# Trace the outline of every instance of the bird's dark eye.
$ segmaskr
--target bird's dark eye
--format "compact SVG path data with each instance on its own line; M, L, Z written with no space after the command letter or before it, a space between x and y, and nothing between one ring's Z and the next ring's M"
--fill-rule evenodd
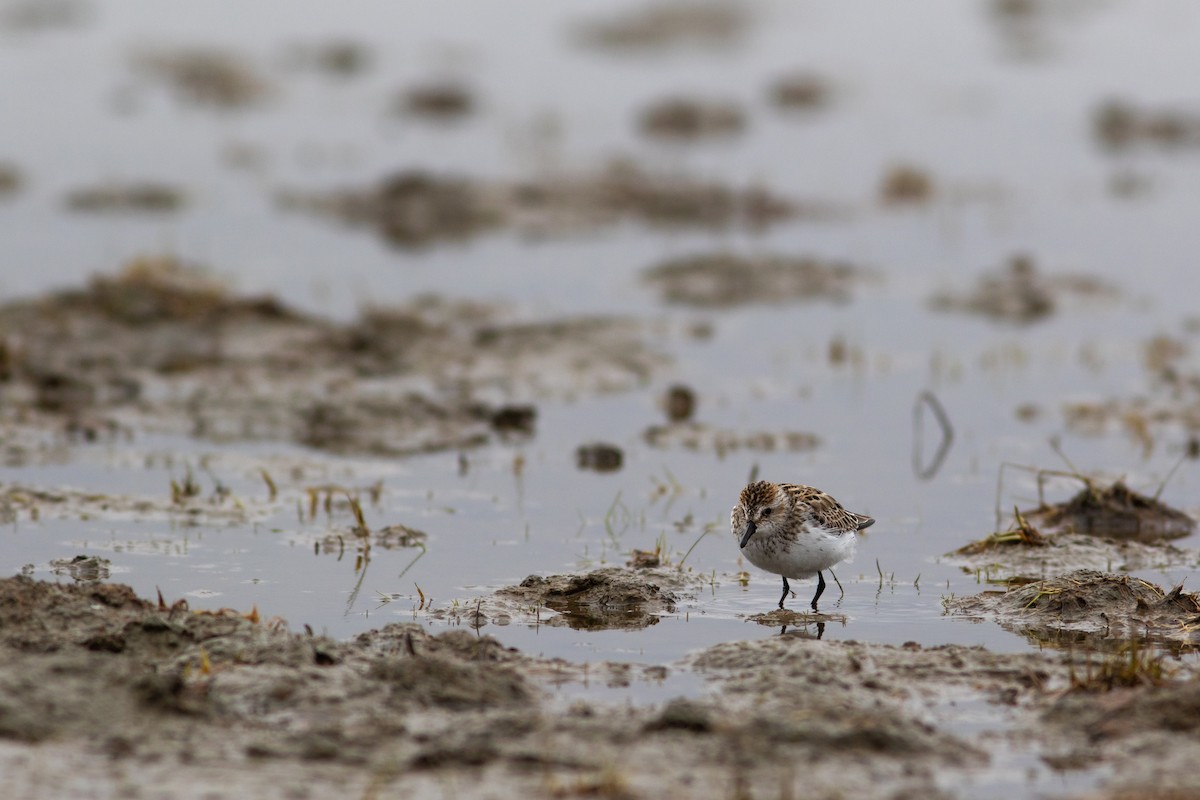
M770 507L768 507L763 509L761 513L762 517L769 517L771 514L773 509Z

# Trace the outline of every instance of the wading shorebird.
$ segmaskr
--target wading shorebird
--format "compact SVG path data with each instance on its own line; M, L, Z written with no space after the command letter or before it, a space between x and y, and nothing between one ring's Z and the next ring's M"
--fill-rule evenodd
M805 579L816 575L819 581L811 605L814 612L826 586L821 572L851 557L855 550L857 533L876 522L872 517L847 511L831 496L817 489L804 485L759 481L745 486L731 515L731 527L743 554L750 563L766 571L783 576L783 592L778 605L781 610L790 591L788 579Z

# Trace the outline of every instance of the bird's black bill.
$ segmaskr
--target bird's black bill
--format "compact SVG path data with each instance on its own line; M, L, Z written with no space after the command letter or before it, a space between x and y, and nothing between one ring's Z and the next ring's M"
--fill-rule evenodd
M740 547L744 548L756 531L756 524L753 522L747 522L746 527L746 531L741 538Z

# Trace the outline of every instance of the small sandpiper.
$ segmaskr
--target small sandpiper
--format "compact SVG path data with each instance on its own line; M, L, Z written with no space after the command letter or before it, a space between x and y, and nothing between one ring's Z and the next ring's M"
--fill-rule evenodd
M804 485L759 481L745 486L731 515L731 527L743 554L749 562L762 569L783 576L783 592L778 605L781 610L790 591L788 579L805 579L816 575L819 582L810 606L815 611L826 584L821 572L853 556L858 532L872 525L876 521L868 516L847 511L831 496L817 489Z

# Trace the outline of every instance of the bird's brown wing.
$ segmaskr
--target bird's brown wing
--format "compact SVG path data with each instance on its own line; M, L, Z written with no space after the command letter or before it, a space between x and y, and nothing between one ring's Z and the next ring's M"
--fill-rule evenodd
M810 486L784 483L780 485L794 500L798 507L807 506L813 522L827 530L845 532L853 532L864 529L874 523L874 519L867 516L847 511L839 502L825 492Z

